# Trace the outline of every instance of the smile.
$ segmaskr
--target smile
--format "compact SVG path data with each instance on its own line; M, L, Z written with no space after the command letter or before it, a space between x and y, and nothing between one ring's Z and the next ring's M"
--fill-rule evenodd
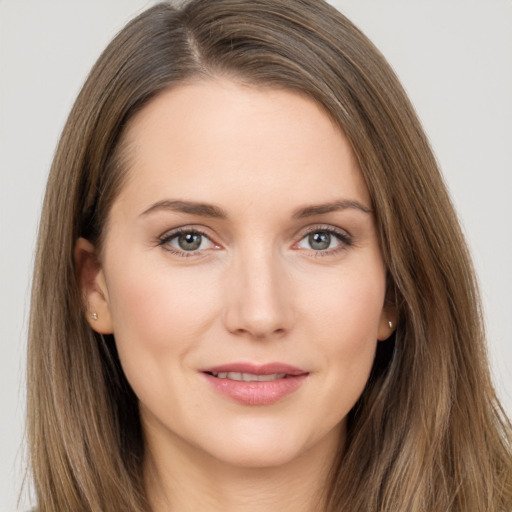
M279 373L262 375L248 373L232 372L225 372L213 373L210 374L217 378L222 379L228 379L236 381L251 382L263 382L272 381L280 379L286 378L287 374L283 373Z
M293 394L299 390L309 376L309 372L289 365L278 363L272 363L264 365L256 365L244 363L235 363L201 370L208 383L215 392L231 400L241 404L253 406L260 405L269 405L277 402Z

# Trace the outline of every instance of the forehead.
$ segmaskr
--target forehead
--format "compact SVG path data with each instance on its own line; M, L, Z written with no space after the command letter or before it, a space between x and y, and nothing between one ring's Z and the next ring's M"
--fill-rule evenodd
M125 135L126 146L130 148L128 162L128 180L120 195L121 200L131 202L133 207L142 208L149 202L169 197L182 200L236 203L236 199L259 204L279 202L283 207L289 202L299 201L322 202L340 199L341 195L370 204L370 198L356 159L348 141L342 132L315 102L301 94L287 90L247 86L220 79L177 86L160 94L132 119Z

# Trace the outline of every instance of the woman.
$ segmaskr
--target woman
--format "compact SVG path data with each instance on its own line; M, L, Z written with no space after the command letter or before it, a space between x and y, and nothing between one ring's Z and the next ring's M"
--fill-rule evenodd
M317 1L233 1L190 2L178 9L163 3L143 13L118 35L95 65L69 117L52 168L43 211L33 293L29 350L29 435L39 510L401 510L506 511L512 507L511 427L500 408L489 379L475 282L465 244L429 146L402 88L380 54L362 34L333 8Z

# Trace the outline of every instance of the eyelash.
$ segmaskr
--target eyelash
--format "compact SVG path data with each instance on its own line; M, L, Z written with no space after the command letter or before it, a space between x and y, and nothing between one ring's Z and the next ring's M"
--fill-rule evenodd
M341 243L332 249L320 250L309 249L315 257L322 257L335 255L353 245L353 239L347 232L335 228L331 226L323 226L319 225L313 227L302 233L299 241L294 244L294 247L311 234L316 233L325 233L335 237ZM210 237L205 232L198 228L186 227L167 232L158 238L158 245L167 251L180 257L199 257L203 251L199 250L190 251L178 250L169 245L170 241L184 234L196 234L206 238L212 242Z
M187 227L185 228L179 228L170 232L167 232L158 238L158 245L162 247L165 250L177 256L186 258L189 257L198 257L201 253L201 251L190 251L180 250L176 249L169 245L170 241L179 236L185 234L197 234L202 236L206 238L211 241L211 239L205 232L200 229L193 227Z
M298 243L313 233L325 233L335 237L340 243L335 247L331 249L321 250L317 250L311 249L315 257L322 257L335 255L351 246L353 243L353 239L346 231L334 228L333 226L315 226L307 230L302 236Z

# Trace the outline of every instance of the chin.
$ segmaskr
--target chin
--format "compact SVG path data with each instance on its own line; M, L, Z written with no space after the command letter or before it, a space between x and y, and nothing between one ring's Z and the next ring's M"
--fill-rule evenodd
M263 469L276 468L295 463L310 460L312 455L322 461L330 461L337 451L339 446L341 423L326 433L296 432L284 426L262 426L258 429L249 429L236 433L230 432L222 439L210 439L210 446L203 445L202 449L215 459L233 467L248 469Z
M264 469L281 467L290 463L299 458L302 450L298 450L291 447L288 449L275 445L256 448L244 449L233 448L231 453L227 454L219 454L222 458L221 460L227 464L238 468L249 469Z

